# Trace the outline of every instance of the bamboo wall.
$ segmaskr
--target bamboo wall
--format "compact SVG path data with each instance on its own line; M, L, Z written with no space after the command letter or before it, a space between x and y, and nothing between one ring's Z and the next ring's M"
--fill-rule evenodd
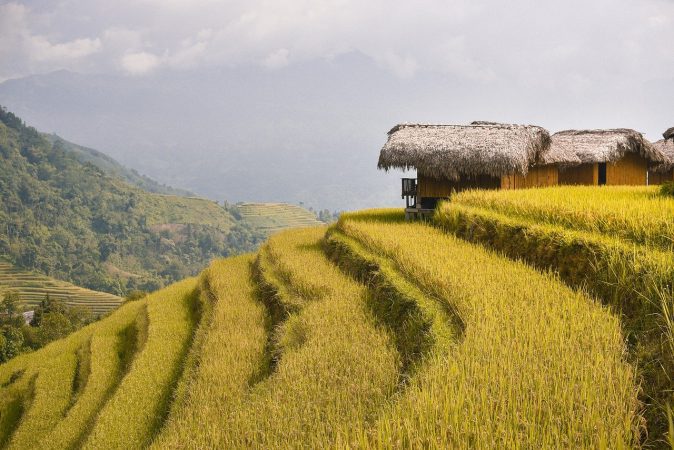
M468 177L456 181L452 181L444 179L438 179L418 174L417 187L417 194L418 198L426 197L433 198L449 198L453 190L457 192L468 189L498 189L500 186L498 178L488 176Z
M610 163L607 164L607 185L647 185L647 180L648 160L635 153L626 153L625 156L614 164Z
M649 171L648 176L648 185L660 185L666 182L670 182L674 181L674 170L669 171L664 173L660 173Z
M606 185L647 185L648 160L635 153L626 153L624 157L616 162L606 164ZM584 164L577 166L560 170L559 177L559 185L598 185L598 164L594 163L592 164Z
M558 166L551 165L547 166L535 167L530 168L526 177L519 174L515 174L505 175L501 177L501 189L518 189L549 186L553 186L558 184L559 171L557 167Z
M598 185L598 168L596 163L594 164L585 164L560 170L559 175L559 185Z

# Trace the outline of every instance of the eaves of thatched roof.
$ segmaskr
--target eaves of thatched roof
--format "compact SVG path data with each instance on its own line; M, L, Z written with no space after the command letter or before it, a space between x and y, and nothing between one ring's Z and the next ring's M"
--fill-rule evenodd
M488 175L497 177L513 173L527 174L529 167L537 162L548 149L550 141L549 133L545 129L536 126L499 124L490 122L479 122L467 125L399 124L389 131L387 141L380 153L378 168L386 170L396 168L405 170L413 168L429 176L454 180L464 176Z
M574 152L583 163L615 162L620 159L628 152L636 153L652 162L665 162L664 155L639 133L630 129L608 129L606 130L568 130L559 132L552 135L550 149L551 153Z
M657 172L665 172L671 170L674 166L674 138L659 140L652 145L665 156L665 161L662 163L657 165L653 170Z
M674 139L674 127L672 127L668 129L663 133L663 138L666 140L670 139Z

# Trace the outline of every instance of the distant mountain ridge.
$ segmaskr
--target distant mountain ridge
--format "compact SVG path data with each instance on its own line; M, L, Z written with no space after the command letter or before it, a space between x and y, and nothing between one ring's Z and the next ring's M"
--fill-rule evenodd
M122 295L133 289L152 290L199 272L211 259L254 250L264 237L243 221L238 219L226 208L211 200L153 193L134 186L118 173L122 166L98 152L53 137L53 141L0 106L0 253L15 266L95 290Z
M44 132L43 135L53 145L58 146L64 150L71 153L81 162L86 163L90 163L94 165L110 176L122 179L132 185L149 192L163 194L191 197L197 195L189 191L173 187L160 183L145 175L140 174L134 169L128 168L117 161L108 155L97 150L79 145L66 140L54 133L50 134Z

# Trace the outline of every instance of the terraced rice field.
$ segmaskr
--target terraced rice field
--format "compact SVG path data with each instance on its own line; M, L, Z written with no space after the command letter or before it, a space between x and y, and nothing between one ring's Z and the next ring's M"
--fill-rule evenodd
M317 226L322 224L313 213L299 206L285 203L242 203L237 205L242 217L257 230L266 234L267 236L279 231L290 228L296 228L313 226Z
M605 304L620 318L628 339L630 360L636 364L642 381L642 396L648 433L645 445L658 447L668 440L674 445L674 425L668 411L674 404L674 333L674 260L672 256L674 233L674 198L659 195L654 187L556 187L516 191L469 191L458 194L439 208L434 218L437 225L458 236L501 252L515 259L523 260L541 269L555 271L568 285L588 291Z
M642 438L637 372L628 360L619 318L585 294L570 289L551 274L542 273L426 225L405 223L401 212L386 210L344 215L336 225L276 233L256 254L216 261L196 279L185 280L135 302L128 302L108 317L38 351L14 359L0 367L0 446L15 448L42 446L50 448L525 448L621 448L638 446Z
M21 304L29 308L36 306L49 294L52 299L58 299L70 306L83 306L89 308L95 316L105 314L119 307L123 301L123 298L107 293L94 291L36 273L21 270L6 261L0 260L0 299L5 291L12 291L19 294Z

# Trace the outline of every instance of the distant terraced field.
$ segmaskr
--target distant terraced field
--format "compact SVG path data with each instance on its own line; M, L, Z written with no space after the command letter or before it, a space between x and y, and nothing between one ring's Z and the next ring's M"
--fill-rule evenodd
M48 293L51 298L61 300L69 306L86 306L96 315L104 314L117 308L123 302L122 298L111 294L87 289L62 281L32 272L22 270L5 261L0 261L0 297L7 291L13 291L19 294L21 304L30 307L36 306Z
M253 226L257 230L261 231L269 235L285 229L320 225L323 223L318 221L313 213L299 206L285 203L242 203L237 205L243 219Z

